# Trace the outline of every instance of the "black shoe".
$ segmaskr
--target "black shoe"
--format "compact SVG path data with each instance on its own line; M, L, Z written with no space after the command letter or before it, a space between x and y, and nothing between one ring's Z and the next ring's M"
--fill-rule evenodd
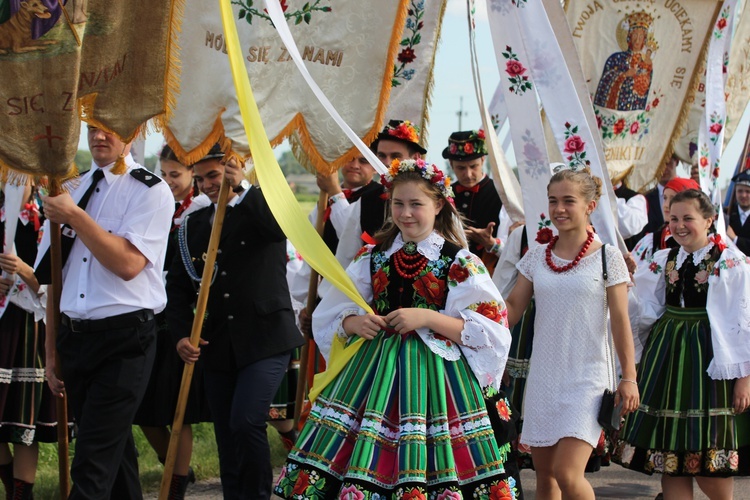
M172 474L172 476L168 498L168 500L183 500L188 486L188 476L181 476Z
M196 477L193 468L190 466L188 470L187 478L189 483L194 484L196 481Z

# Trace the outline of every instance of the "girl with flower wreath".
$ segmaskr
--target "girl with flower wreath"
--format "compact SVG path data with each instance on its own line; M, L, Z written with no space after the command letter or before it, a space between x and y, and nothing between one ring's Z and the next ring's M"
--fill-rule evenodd
M372 305L376 314L368 314L336 289L327 293L313 315L314 339L327 359L335 343L346 343L347 349L360 345L341 371L317 396L303 430L283 469L274 493L288 499L356 498L361 499L513 499L513 486L506 476L485 405L483 392L498 390L510 342L503 301L481 261L463 247L463 229L454 206L449 181L437 167L420 160L395 161L382 182L390 194L390 214L384 227L375 237L379 244L364 246L347 270L361 295Z
M622 403L622 413L632 412L639 406L633 343L627 312L627 286L629 276L622 253L612 246L602 247L589 229L589 219L601 194L601 180L591 175L587 167L580 170L561 170L552 176L547 188L550 218L559 233L550 242L531 248L517 264L519 273L515 287L507 299L509 323L512 327L520 320L533 296L536 304L533 345L524 399L525 411L521 445L530 446L537 478L537 499L567 498L594 499L593 489L584 476L586 465L601 436L601 427L597 420L604 390L613 387L610 363L614 362L609 348L607 322L610 316L614 344L623 372L623 378L618 385L615 404ZM606 267L602 261L606 251Z
M681 246L656 252L650 264L639 268L635 275L636 300L631 303L631 315L635 332L650 331L637 375L643 399L640 408L626 419L613 459L625 467L648 474L661 473L664 500L693 498L693 476L700 488L710 499L731 499L733 495L733 476L750 475L750 414L746 411L750 403L750 343L746 340L750 329L750 260L734 246L726 247L718 236L710 236L715 213L709 198L699 190L685 190L671 199L669 220L671 235Z

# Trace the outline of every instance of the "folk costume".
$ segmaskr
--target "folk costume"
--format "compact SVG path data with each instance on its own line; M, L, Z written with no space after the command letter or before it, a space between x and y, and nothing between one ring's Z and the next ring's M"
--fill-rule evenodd
M628 250L632 250L639 240L638 237L648 222L648 204L646 198L642 195L627 187L624 182L620 182L613 190L617 200L618 230L625 240Z
M537 310L543 312L535 316L533 348L524 400L525 407L534 410L525 412L521 444L536 447L547 447L556 444L561 438L572 437L584 441L596 449L601 437L601 427L596 421L604 389L612 387L612 381L608 381L609 362L607 356L607 319L606 288L629 281L629 275L622 255L618 249L608 245L603 249L581 258L578 264L563 272L555 272L547 262L547 245L538 245L527 252L517 265L519 272L532 282ZM559 258L553 252L549 252L549 259L558 269L574 262ZM602 251L606 251L608 279L603 279Z
M455 196L456 209L467 219L466 223L471 227L482 229L487 227L490 222L494 222L493 237L497 237L500 221L502 202L492 180L487 175L476 185L470 188L463 186L457 181L452 186ZM485 145L484 130L476 131L462 131L452 133L448 140L449 144L442 152L443 159L466 161L482 158L488 154ZM497 262L502 246L502 242L498 240L495 247L485 248L469 240L469 250L481 258L492 272Z
M731 209L729 215L729 225L734 231L736 235L734 242L740 250L747 255L750 255L750 223L749 219L750 211L744 210L736 204ZM750 186L750 171L746 170L733 177L732 180L736 185Z
M82 176L80 185L70 195L102 229L130 241L149 262L133 279L126 281L105 268L68 226L62 229L63 253L68 239L72 246L63 266L63 283L60 307L62 321L57 340L57 348L61 359L63 380L78 427L75 455L71 467L72 489L69 499L109 497L113 490L126 499L142 497L135 447L131 430L133 419L144 394L155 357L156 315L164 309L166 302L162 273L172 211L173 195L160 177L137 165L129 154L124 159L127 172L118 176L111 171L115 163L101 167L94 163L90 171ZM48 268L49 232L45 226L35 273L42 283L49 283L41 277Z
M681 476L725 476L750 474L750 413L735 414L732 405L735 379L750 375L750 345L746 340L750 318L750 260L733 246L722 250L723 244L712 242L691 254L681 247L658 251L649 265L640 267L635 275L637 300L630 303L631 322L636 337L644 330L651 331L637 372L641 399L640 408L626 418L613 459L625 467L648 474L659 473Z
M35 442L57 442L57 421L54 397L45 381L45 345L44 306L20 278L16 276L16 284L7 296L2 297L2 305L7 306L0 320L0 443L10 443L28 446ZM32 198L18 216L19 220L15 240L15 246L18 257L32 266L36 257L41 218L37 200ZM4 207L1 212L0 241L4 240L6 215ZM74 424L70 422L71 432Z
M270 462L270 450L266 433L266 422L270 406L289 364L292 350L303 343L296 326L286 279L286 238L276 222L260 190L252 186L228 201L202 334L208 344L201 347L206 393L216 433L224 495L229 498L270 498L273 473ZM180 254L173 262L167 277L167 290L170 299L166 310L168 323L176 342L190 335L193 319L193 305L203 270L203 255L208 246L215 210L213 204L188 216L178 231Z
M510 340L504 324L504 305L482 263L466 250L458 248L434 232L420 243L404 242L399 233L390 248L370 245L363 248L347 271L365 300L372 303L378 315L384 315L399 307L424 307L464 319L463 348L424 328L404 335L384 330L373 341L366 341L338 376L318 395L306 424L283 469L274 493L285 498L333 498L346 493L406 498L410 493L434 496L453 492L467 498L490 498L491 494L510 492L481 392L499 386ZM313 317L313 329L322 352L328 356L337 337L345 336L341 322L348 316L365 313L336 289L326 294ZM403 260L424 264L418 274L403 272Z

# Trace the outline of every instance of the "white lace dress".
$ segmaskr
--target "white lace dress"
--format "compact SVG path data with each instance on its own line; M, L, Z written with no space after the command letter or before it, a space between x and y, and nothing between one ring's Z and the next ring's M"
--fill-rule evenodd
M524 424L520 442L529 446L542 447L552 446L565 437L573 437L584 441L595 447L600 437L601 428L596 420L604 389L613 386L614 382L608 382L607 337L607 323L605 286L602 274L601 249L583 258L576 267L562 273L554 273L545 262L546 245L539 245L529 251L517 265L520 272L533 283L537 312L534 328L535 334L524 403ZM607 287L630 281L623 257L619 250L607 244ZM562 266L570 262L552 254L556 266Z

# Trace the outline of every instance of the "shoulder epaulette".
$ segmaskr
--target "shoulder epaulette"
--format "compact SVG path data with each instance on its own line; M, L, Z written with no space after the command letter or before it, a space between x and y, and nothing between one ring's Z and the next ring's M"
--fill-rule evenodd
M137 168L130 171L130 175L150 188L162 181L160 177L147 170L143 168Z

